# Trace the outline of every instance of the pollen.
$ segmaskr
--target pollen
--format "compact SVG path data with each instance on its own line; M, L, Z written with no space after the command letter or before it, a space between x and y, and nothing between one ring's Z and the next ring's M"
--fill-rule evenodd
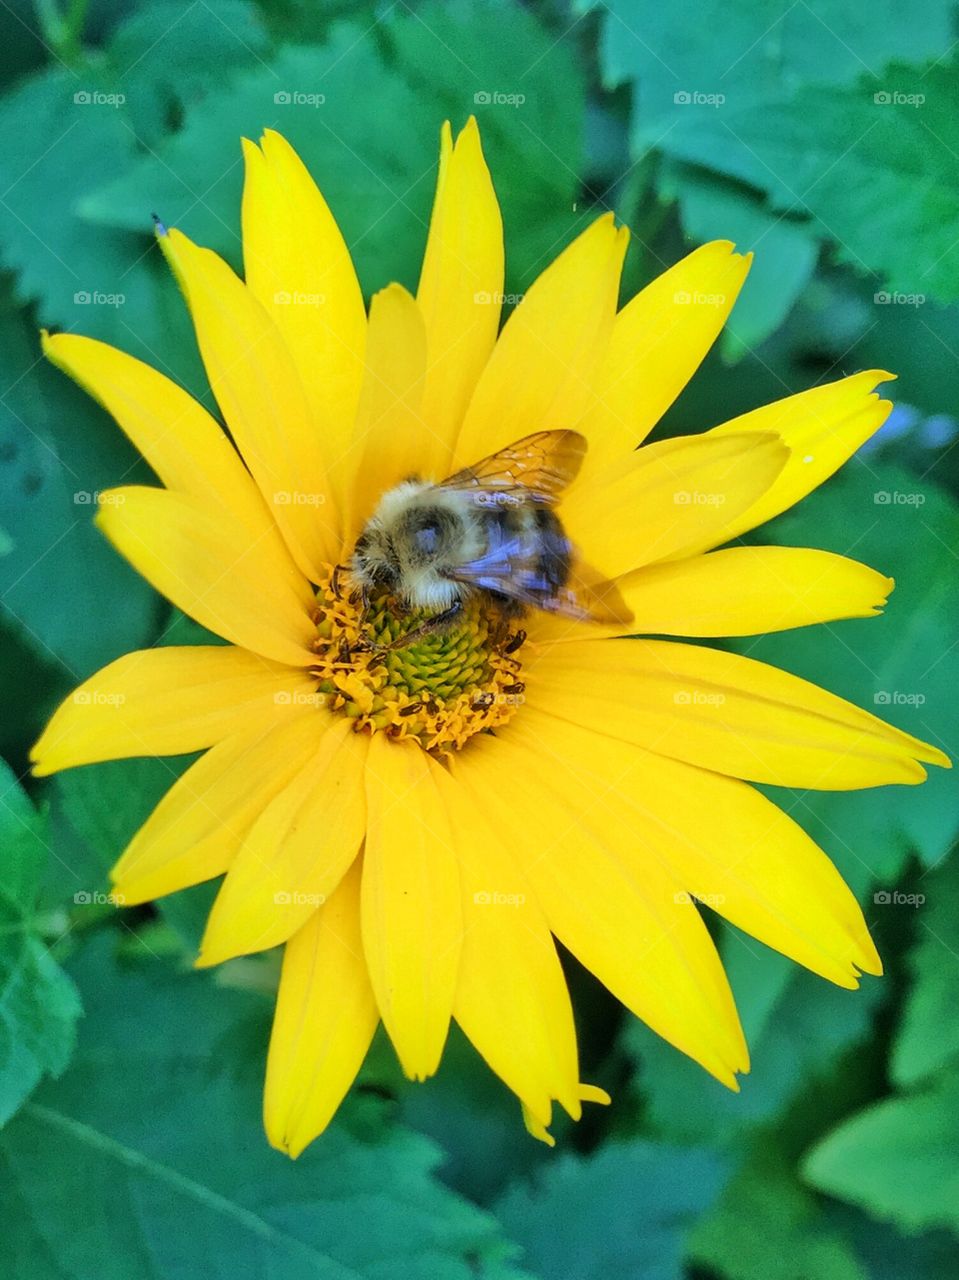
M328 707L355 720L357 731L383 732L396 740L414 739L434 757L442 759L461 749L475 734L490 731L509 721L523 701L524 688L518 654L526 635L478 596L469 602L451 625L418 635L407 644L398 643L429 619L427 612L406 610L396 598L385 593L363 602L356 597L341 574L332 568L318 587L314 617L317 633L313 646L317 658L310 670Z

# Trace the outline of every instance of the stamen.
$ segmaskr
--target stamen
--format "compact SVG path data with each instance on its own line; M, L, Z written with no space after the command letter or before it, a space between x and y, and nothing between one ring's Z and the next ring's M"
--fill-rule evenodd
M506 620L480 597L471 598L448 628L423 632L407 644L395 643L420 628L430 615L422 611L405 611L396 599L385 593L364 603L348 590L342 573L334 565L318 588L313 617L318 631L313 646L317 659L311 670L328 707L355 720L357 730L381 731L398 740L414 739L438 759L460 750L471 737L506 723L522 703L525 686L517 677L522 664L513 656L527 638L522 629L511 633Z

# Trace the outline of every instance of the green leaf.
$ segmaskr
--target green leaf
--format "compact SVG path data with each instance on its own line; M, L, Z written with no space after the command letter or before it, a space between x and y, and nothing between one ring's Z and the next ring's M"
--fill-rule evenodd
M456 127L474 113L481 128L483 147L503 213L510 292L522 292L596 211L588 205L582 215L574 213L584 159L584 75L572 56L569 44L542 29L532 16L518 6L491 0L479 0L471 4L429 4L418 10L415 19L395 22L386 28L395 67L415 90L419 100L434 103L434 117L447 116Z
M257 8L243 0L204 0L203 4L186 6L176 0L166 0L141 9L120 26L111 39L106 52L118 86L125 95L131 124L141 144L153 146L170 128L184 108L201 103L212 87L223 87L224 78L236 70L264 64L270 54L270 43Z
M75 987L52 958L38 930L35 908L48 852L44 819L34 808L6 763L0 760L0 857L3 863L0 878L0 1125L9 1119L46 1073L57 1075L65 1069L74 1048L76 1020L81 1010Z
M723 925L721 951L750 1048L752 1072L740 1079L741 1092L734 1094L636 1020L629 1021L625 1048L640 1064L640 1086L647 1102L649 1119L654 1131L675 1140L694 1141L706 1131L717 1146L735 1146L766 1124L814 1082L824 1080L841 1054L867 1036L873 1012L882 994L882 984L867 978L859 991L843 990L805 971L730 926Z
M248 993L221 989L206 975L176 975L159 963L124 971L111 961L105 939L81 953L74 970L87 1006L75 1064L58 1084L44 1088L0 1139L0 1176L6 1208L5 1251L15 1273L49 1280L68 1274L123 1280L134 1274L265 1277L294 1280L391 1280L467 1280L475 1276L517 1277L507 1261L511 1250L489 1218L441 1186L433 1175L439 1154L433 1144L406 1130L383 1127L382 1118L357 1116L354 1131L338 1123L295 1164L269 1148L260 1125L261 1053L267 1030L268 1003Z
M0 261L17 275L17 296L37 303L41 323L78 330L119 346L196 386L199 367L187 315L175 283L152 242L149 195L141 189L131 227L140 234L112 231L85 221L77 214L86 194L128 170L137 152L136 136L127 119L118 84L96 76L85 79L59 68L32 77L0 102L0 128L6 141L0 159L0 181L6 194L0 208Z
M953 500L932 483L889 465L857 457L838 476L756 536L759 541L821 548L852 556L894 578L897 584L882 617L852 620L736 642L737 650L820 684L902 728L947 750L954 739L954 691L959 681L959 649L955 644L955 618L959 600L953 548L959 544L959 512ZM854 793L777 792L775 798L819 841L860 895L873 885L882 893L893 889L909 850L914 847L927 865L937 864L953 843L959 824L959 794L948 771L930 768L928 781L916 788L886 787ZM887 903L873 900L866 918L874 920Z
M120 653L143 644L153 631L157 597L111 548L92 524L99 492L112 484L141 478L136 457L116 427L97 406L39 357L38 345L21 314L0 299L0 379L8 389L0 407L0 523L13 544L0 559L0 593L7 625L46 662L59 665L62 692ZM18 667L5 672L11 682L20 678ZM26 727L30 735L40 729L39 721ZM33 706L33 719L47 708Z
M678 198L684 230L697 244L716 239L732 239L740 252L755 251L755 257L732 315L719 340L726 359L736 361L781 326L808 283L815 269L819 245L810 223L776 215L748 190L700 169L679 165L673 167L665 190Z
M824 0L815 7L778 0L700 0L693 15L681 6L660 5L651 0L612 0L599 6L595 0L579 0L580 11L596 6L608 12L603 25L601 57L606 84L637 81L635 113L638 134L647 141L669 124L695 125L751 105L767 104L808 85L849 85L866 70L877 70L893 53L906 61L937 57L952 43L951 6L946 0L922 0L906 9L894 0L880 0L867 10L836 0ZM696 94L721 99L718 103L697 101Z
M769 1140L762 1139L726 1187L717 1206L696 1224L690 1243L690 1256L699 1264L713 1269L729 1280L866 1280L864 1271L848 1241L831 1226L813 1196L797 1182L796 1177Z
M862 1206L877 1217L891 1220L907 1232L936 1227L959 1229L959 1073L942 1076L928 1092L886 1100L864 1110L832 1132L813 1149L804 1163L804 1176L820 1190Z
M68 770L56 776L49 785L54 817L62 826L61 840L71 848L70 865L73 874L69 887L71 893L82 892L95 902L106 888L108 872L155 806L195 758L188 756L112 761ZM159 900L157 909L191 955L196 954L219 881L194 886ZM46 893L54 903L63 901L63 874L55 875Z
M916 1085L959 1057L959 1022L955 1015L957 992L959 988L959 858L952 856L920 881L917 888L926 898L916 914L918 941L910 954L909 963L913 973L913 984L908 994L893 1046L891 1069L893 1079L902 1088Z
M682 1275L682 1256L687 1232L695 1218L712 1203L726 1174L722 1160L705 1149L673 1147L639 1140L628 1143L609 1144L587 1159L564 1154L547 1170L536 1185L514 1187L498 1202L497 1215L507 1231L525 1247L525 1262L544 1276L570 1276L580 1280L598 1280L610 1276L641 1276L645 1280L678 1280Z
M326 197L355 255L363 288L368 294L393 279L415 288L423 251L435 181L439 123L448 115L460 126L472 111L479 113L487 153L504 210L514 288L525 287L583 220L573 213L582 145L582 78L565 50L520 9L482 4L473 9L428 8L381 25L386 57L361 27L338 26L325 45L281 48L270 66L239 74L223 91L210 93L199 110L188 110L183 130L82 201L82 215L106 227L140 227L144 205L239 265L240 135L257 138L267 126L283 133L297 149ZM526 97L521 105L473 101L483 94Z
M937 63L919 67L895 63L882 73L846 87L831 85L799 91L788 101L729 107L705 117L680 114L662 141L663 150L675 159L716 169L765 193L773 210L799 215L812 214L820 235L835 242L837 258L863 272L880 273L886 293L951 302L959 297L959 258L951 225L959 194L954 156L959 146L959 80L953 67Z

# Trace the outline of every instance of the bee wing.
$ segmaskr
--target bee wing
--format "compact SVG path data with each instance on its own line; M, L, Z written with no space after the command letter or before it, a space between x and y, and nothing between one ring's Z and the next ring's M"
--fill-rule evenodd
M605 577L583 561L574 562L567 589L582 613L567 616L587 617L591 621L610 625L627 626L634 621L634 613L627 605L614 581Z
M538 539L518 534L492 544L482 556L450 571L448 576L453 580L475 588L494 592L524 605L577 620L628 626L634 615L623 600L615 584L580 561L574 566L569 583L558 591L542 572Z
M547 430L534 433L518 441L445 479L436 487L476 493L478 501L483 502L483 495L493 493L513 495L520 499L543 503L555 503L579 472L587 449L587 441L580 433L570 430Z

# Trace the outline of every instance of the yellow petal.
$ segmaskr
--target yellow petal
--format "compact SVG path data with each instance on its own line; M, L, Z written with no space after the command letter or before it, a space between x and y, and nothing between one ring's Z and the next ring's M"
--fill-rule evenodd
M456 831L463 910L463 943L453 1016L486 1062L542 1124L549 1124L553 1098L577 1119L580 1113L576 1037L568 991L549 929L526 876L458 780L459 768L453 778L439 770L437 778L452 828Z
M390 742L381 734L374 734L370 744L367 772L368 826L362 883L362 926L364 949L380 1014L406 1074L421 1080L436 1071L444 1046L453 1005L462 937L462 918L455 836L437 791L435 773L440 767L416 745Z
M148 901L222 874L231 866L246 836L263 811L315 751L319 735L316 707L283 707L284 713L236 734L212 747L176 781L132 840L111 873L117 895L127 905Z
M163 595L204 626L232 642L280 662L306 667L312 659L311 643L316 633L310 614L314 597L303 577L292 583L277 573L277 560L268 540L255 544L241 525L188 495L131 485L104 493L95 522L132 566Z
M315 712L311 755L257 818L221 888L209 917L198 964L213 965L235 956L266 949L288 940L332 893L361 848L366 822L364 775L368 739L353 732L353 724L345 717L335 718Z
M729 241L716 241L699 247L649 284L618 313L607 352L596 381L594 398L579 428L591 442L583 472L594 473L624 457L639 445L686 385L722 329L748 273L752 255L737 255Z
M271 1145L295 1158L328 1125L363 1062L377 1024L376 1006L366 969L360 932L360 865L358 860L327 901L286 945L269 1052L264 1101L264 1123Z
M527 731L529 724L549 727L547 717L528 715L526 709L496 739L483 739L459 772L463 784L471 791L474 803L505 831L514 832L514 849L555 934L612 993L656 1031L729 1086L735 1088L735 1072L746 1069L748 1057L732 998L717 954L697 911L676 906L683 885L677 877L652 860L638 876L626 855L633 834L619 822L606 820L606 793L615 794L616 776L608 777L598 795L585 784L577 761L568 759L561 748ZM536 818L516 828L515 781L522 777L524 808Z
M475 119L471 117L452 148L449 124L443 125L438 183L417 296L426 326L428 363L423 399L423 416L429 432L421 470L424 475L444 476L450 474L453 448L469 399L496 341L504 278L504 251L502 221Z
M595 377L608 345L614 319L620 275L628 237L625 227L617 230L611 214L600 217L548 266L510 317L481 376L466 413L455 453L455 466L468 465L534 431L575 427L593 398Z
M860 970L877 974L882 968L858 904L829 859L794 821L747 784L658 756L588 730L535 713L520 726L522 740L540 742L542 751L558 753L577 772L580 789L589 794L611 828L621 830L620 854L638 879L645 877L650 862L659 862L684 887L675 904L685 908L693 896L761 941L841 986L856 988Z
M773 486L750 508L732 518L722 534L693 548L698 551L742 534L794 505L833 474L885 421L893 406L872 390L878 383L892 379L895 375L873 369L803 392L741 416L706 433L706 438L753 432L777 431L791 451L789 461Z
M66 768L108 760L140 756L178 755L204 749L237 733L264 728L315 695L315 681L305 674L238 648L222 646L169 647L128 653L90 677L61 703L31 753L34 775L46 776Z
M774 481L786 462L788 452L777 436L750 434L717 438L706 436L677 438L647 446L574 488L563 502L562 514L567 533L589 563L606 576L617 576L646 564L687 554L687 548L701 541L726 524L731 516L753 505Z
M894 585L892 580L853 560L824 551L789 547L733 547L689 559L648 566L624 577L616 584L635 617L630 632L704 637L753 635L846 618L878 615Z
M159 236L159 242L187 298L210 384L227 424L302 573L317 582L338 551L339 523L329 484L329 459L307 400L296 364L279 330L257 298L215 253L195 245L175 229Z
M699 646L664 641L608 640L555 645L524 667L527 704L567 720L665 755L736 777L781 786L836 790L921 781L927 776L919 761L949 766L943 753L809 682L752 659Z
M219 424L184 390L145 363L99 341L75 334L43 335L43 350L52 363L74 379L112 415L167 488L179 491L205 503L223 508L244 526L255 541L271 539L286 577L292 578L297 572L251 477Z
M551 1115L545 1122L540 1120L524 1103L522 1107L522 1115L525 1126L530 1135L550 1147L555 1147L557 1140L548 1132L548 1125L552 1119ZM579 1101L588 1101L604 1105L610 1105L611 1097L603 1090L595 1086L584 1084L580 1084L578 1091Z
M424 374L427 356L424 323L415 299L401 286L394 284L376 294L371 303L364 379L353 439L346 466L350 474L345 484L348 494L345 543L351 547L363 522L368 518L382 493L412 475L430 476L426 460L435 443L421 412Z
M359 398L366 331L366 317L362 293L347 246L324 199L294 149L280 134L266 129L259 147L244 139L246 170L242 209L243 248L246 284L279 328L296 365L326 456L332 462L347 449Z

